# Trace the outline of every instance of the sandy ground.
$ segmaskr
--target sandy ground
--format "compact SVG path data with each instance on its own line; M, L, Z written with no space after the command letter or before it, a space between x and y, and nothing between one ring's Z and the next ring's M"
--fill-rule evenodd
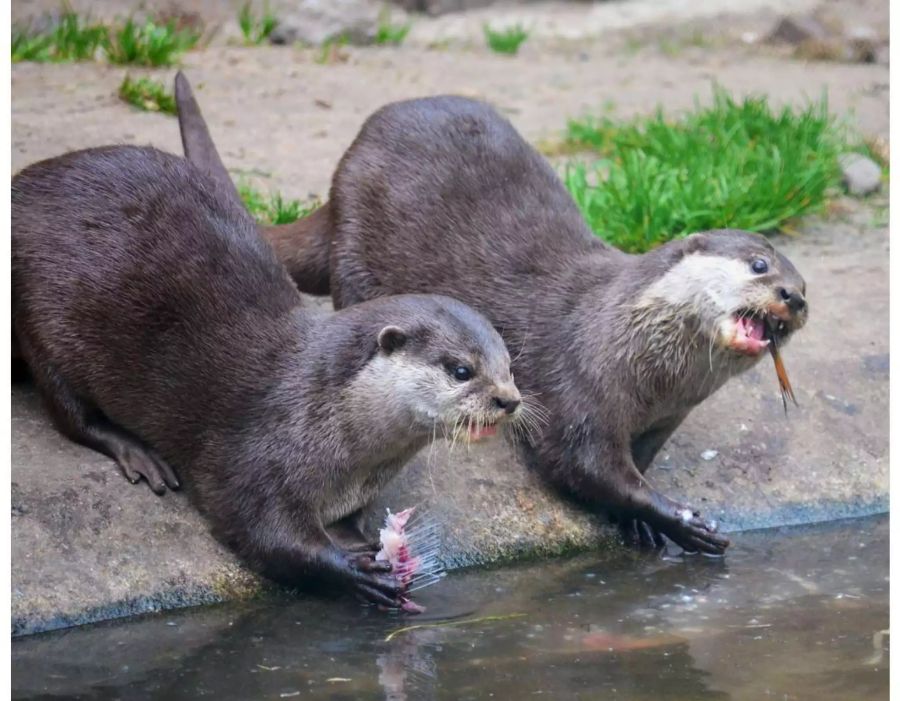
M496 104L531 141L555 137L571 117L613 106L618 114L646 113L659 105L675 111L709 99L714 82L738 94L767 93L776 104L818 99L826 90L834 112L848 117L864 134L888 136L888 67L881 65L787 60L766 47L741 45L734 34L762 34L774 23L772 12L759 12L713 20L677 27L643 26L639 39L624 41L620 32L588 41L554 43L537 41L516 58L494 55L482 47L451 49L351 47L345 50L346 61L325 65L316 62L320 50L276 47L245 48L216 45L184 55L183 66L192 82L227 166L237 173L255 174L264 186L277 187L292 197L324 196L334 166L367 115L388 101L436 93L455 93L484 98ZM16 64L12 73L12 171L34 161L73 149L112 143L148 143L180 153L176 120L162 115L143 113L117 100L116 90L127 70L98 64L51 65ZM865 15L874 26L886 26L887 3L865 2ZM169 83L175 70L148 71ZM687 38L695 32L702 32L704 46L695 46ZM856 2L830 3L833 13Z

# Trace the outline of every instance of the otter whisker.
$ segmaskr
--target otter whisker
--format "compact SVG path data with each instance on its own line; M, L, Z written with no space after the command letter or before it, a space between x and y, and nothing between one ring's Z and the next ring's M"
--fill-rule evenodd
M543 424L548 423L550 418L550 411L538 403L526 402L522 406L523 411L529 416L533 417Z
M432 436L431 441L426 459L426 470L432 490L432 493L436 495L437 493L436 487L434 481L434 463L433 459L435 448L438 423L437 421L432 421Z
M520 409L522 421L527 421L531 425L535 427L543 426L548 424L550 419L550 412L538 404L533 404L524 400Z
M539 431L538 420L531 412L529 407L524 404L520 410L519 418L513 423L513 430L524 440L531 444L534 444L536 435Z
M459 439L461 427L460 424L462 420L462 417L457 415L454 419L450 442L450 449L449 451L452 456Z
M526 333L516 357L511 360L510 364L513 365L517 362L522 355L525 349L530 333L530 331Z
M434 452L435 442L438 422L433 420L432 425L432 435L431 440L426 458L426 468L430 468Z
M525 442L530 442L528 438L527 427L524 421L519 421L511 425L512 432L511 433L511 441L514 446L517 446L520 441Z

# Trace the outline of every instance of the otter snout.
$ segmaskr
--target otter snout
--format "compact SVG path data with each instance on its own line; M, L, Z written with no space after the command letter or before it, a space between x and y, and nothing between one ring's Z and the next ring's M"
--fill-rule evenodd
M795 288L785 287L778 288L778 295L783 302L793 314L798 314L805 310L807 304L804 296L801 291Z
M518 399L507 399L495 396L494 401L495 406L502 410L507 414L511 414L515 412L522 400Z
M493 397L493 403L494 407L506 415L512 415L517 411L521 404L521 396L515 385L511 384L502 388L496 388Z
M766 306L768 328L771 334L782 340L805 324L809 309L807 301L803 292L802 288L788 285L782 285L773 290L774 299Z

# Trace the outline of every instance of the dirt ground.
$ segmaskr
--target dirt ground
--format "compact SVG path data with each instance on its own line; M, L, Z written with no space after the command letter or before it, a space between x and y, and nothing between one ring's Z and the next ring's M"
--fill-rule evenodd
M347 47L344 62L318 64L319 49L229 46L224 41L184 55L183 67L192 82L226 165L236 174L254 175L263 187L274 187L293 197L325 196L333 168L367 115L388 101L436 93L456 93L487 99L500 108L529 140L553 139L571 117L612 106L621 115L645 113L660 105L675 111L709 99L714 82L738 94L767 93L776 104L818 99L826 90L834 113L847 116L864 134L888 137L888 69L887 65L797 61L758 43L747 45L740 38L764 36L778 16L764 8L751 13L699 18L672 25L639 24L585 40L533 39L517 57L496 56L479 44L430 49L414 43L399 48ZM147 143L180 153L177 125L172 117L141 112L119 101L115 93L127 69L85 62L71 65L16 64L12 72L12 172L34 161L74 149L112 143ZM888 2L842 0L825 4L831 14L876 28L887 27ZM594 7L570 2L556 23L560 33L577 24L576 8L587 18ZM131 71L171 82L175 70ZM441 18L416 22L446 23L457 20ZM532 16L545 5L526 5Z

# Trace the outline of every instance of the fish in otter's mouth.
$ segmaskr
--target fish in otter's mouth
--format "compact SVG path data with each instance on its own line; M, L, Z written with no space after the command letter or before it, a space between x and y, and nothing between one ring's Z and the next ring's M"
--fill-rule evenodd
M781 392L783 404L786 412L788 397L796 405L798 405L778 348L790 333L786 321L771 313L763 313L739 312L733 317L734 331L728 346L741 354L755 356L768 349L772 357Z

